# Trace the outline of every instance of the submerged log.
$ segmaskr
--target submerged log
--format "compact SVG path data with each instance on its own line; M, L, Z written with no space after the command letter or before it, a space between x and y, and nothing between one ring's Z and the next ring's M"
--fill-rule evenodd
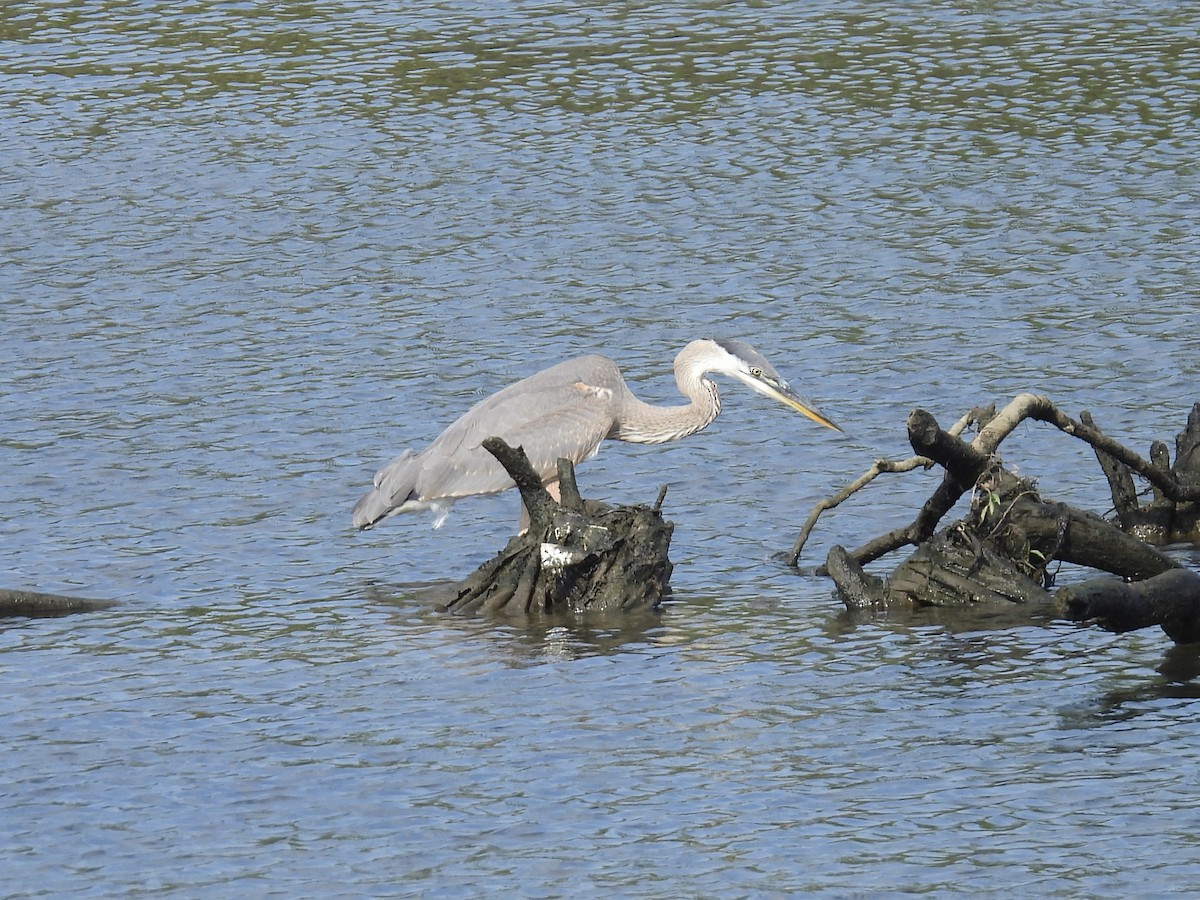
M1171 570L1142 581L1131 583L1112 578L1097 578L1059 590L1055 596L1064 616L1073 621L1096 625L1112 632L1121 633L1158 625L1176 643L1200 643L1200 574L1181 568Z
M666 590L673 567L667 555L674 526L659 514L663 492L654 506L613 507L579 497L572 463L564 458L558 461L560 500L556 500L546 491L521 448L512 449L500 439L490 438L482 444L502 464L517 484L530 521L527 531L512 538L505 548L459 585L454 599L444 608L458 613L482 612L527 616L558 612L617 611L652 608L658 604Z
M116 605L115 601L101 600L18 589L0 589L0 617L45 617L105 609Z

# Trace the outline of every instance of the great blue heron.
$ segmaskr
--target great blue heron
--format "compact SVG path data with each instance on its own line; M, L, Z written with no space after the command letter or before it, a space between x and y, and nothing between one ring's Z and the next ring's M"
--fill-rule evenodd
M709 372L730 375L757 392L778 401L828 428L842 430L795 392L765 358L744 341L702 339L690 342L675 358L674 369L678 388L691 401L688 405L660 407L642 402L631 393L614 361L600 355L589 355L562 362L513 384L476 404L419 454L407 451L376 473L373 488L360 499L353 511L353 526L363 530L392 514L429 509L435 513L434 527L440 527L455 499L498 492L515 486L508 474L480 443L490 436L500 437L510 445L523 447L535 471L549 487L556 487L558 458L565 457L577 463L594 455L605 438L653 445L682 438L706 428L722 409L716 384L704 376Z

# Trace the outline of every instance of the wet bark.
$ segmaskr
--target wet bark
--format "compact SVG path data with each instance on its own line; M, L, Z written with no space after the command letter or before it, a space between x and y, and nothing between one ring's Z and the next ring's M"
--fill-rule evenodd
M1200 643L1200 575L1180 567L1134 584L1113 578L1098 578L1061 589L1055 596L1064 614L1070 620L1096 625L1110 631L1121 633L1157 625L1177 643Z
M1200 632L1196 614L1200 601L1178 593L1182 585L1200 577L1184 570L1176 560L1122 528L1134 517L1123 517L1117 522L1042 497L1035 483L1006 469L996 454L1001 441L1025 418L1045 421L1093 446L1116 495L1133 498L1132 472L1151 482L1156 493L1150 508L1169 511L1165 522L1193 524L1200 499L1200 415L1199 403L1177 441L1176 466L1168 466L1157 451L1146 461L1100 432L1085 412L1078 423L1063 415L1045 398L1022 394L997 414L993 408L974 410L949 432L942 430L932 415L919 409L908 416L908 438L918 456L903 464L876 463L869 477L888 471L903 471L921 465L941 467L944 477L909 524L873 539L855 550L833 547L826 561L825 572L831 576L845 605L851 609L896 605L937 606L998 602L1044 606L1054 601L1076 603L1081 621L1161 624L1176 640L1193 640ZM1085 602L1078 594L1050 594L1056 565L1064 561L1116 575L1129 589L1118 606L1111 598L1112 588ZM916 547L887 577L868 574L864 566L904 546ZM970 491L971 503L966 516L938 530L945 515ZM979 424L978 436L969 443L956 436L966 420ZM1162 533L1179 537L1180 526L1168 523ZM1126 582L1152 585L1142 592ZM793 550L793 562L803 544L802 539ZM816 512L800 537L806 538ZM1166 590L1176 591L1168 602ZM1149 605L1137 613L1139 602Z
M1196 500L1175 500L1160 487L1153 488L1148 504L1141 503L1128 465L1097 448L1096 456L1108 482L1116 514L1122 529L1152 544L1175 543L1200 543L1200 503ZM1170 451L1164 442L1154 442L1150 450L1150 463L1165 479L1189 486L1200 486L1200 402L1193 407L1185 427L1175 438L1175 463L1170 463ZM1088 427L1096 428L1090 415L1085 412L1080 418Z
M555 501L542 485L521 448L514 449L493 437L483 443L516 482L530 519L529 529L511 539L505 548L459 585L455 598L445 608L450 611L529 616L558 612L619 611L651 608L658 604L666 590L673 568L667 555L674 526L661 517L662 492L655 506L612 507L580 497L571 462L561 458L558 463L560 501Z
M0 589L0 617L43 617L63 615L71 613L100 610L116 605L114 601L101 600L16 589Z

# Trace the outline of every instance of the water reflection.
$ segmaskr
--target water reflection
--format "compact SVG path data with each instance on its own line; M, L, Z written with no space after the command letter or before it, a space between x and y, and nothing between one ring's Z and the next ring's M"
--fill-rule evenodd
M1157 677L1115 676L1100 694L1087 703L1073 706L1061 711L1064 726L1070 728L1091 728L1115 725L1125 725L1144 717L1155 719L1174 709L1186 715L1195 708L1194 703L1200 699L1200 645L1171 645L1163 653L1161 661L1156 667ZM1146 727L1157 727L1151 723Z
M1040 674L1048 679L1044 689L1053 693L1052 681L1063 678L1086 679L1096 692L1086 698L1058 709L1064 728L1090 728L1129 721L1158 711L1160 702L1200 700L1200 645L1174 645L1155 627L1142 634L1106 635L1102 640L1113 647L1128 642L1141 646L1145 664L1136 671L1110 671L1098 679L1085 663L1068 665L1064 671L1049 671L1053 645L1100 632L1093 628L1061 620L1053 603L1031 609L1015 605L980 608L925 608L913 610L849 611L837 615L834 634L848 634L867 626L878 638L880 629L910 639L920 635L920 648L912 657L917 669L928 668L942 684L1023 682ZM1151 670L1157 644L1163 646L1159 663Z
M418 584L370 584L363 591L366 602L392 608L400 621L420 620L430 628L446 632L452 640L455 633L475 640L493 635L495 646L502 648L515 666L554 659L564 660L615 653L631 647L654 645L665 638L661 609L620 612L560 612L530 616L463 615L445 612L445 606L456 595L457 581Z
M864 623L890 625L905 628L936 628L947 633L1003 631L1030 626L1044 626L1061 619L1060 612L1052 601L1044 604L978 604L950 607L933 607L843 610L837 618L849 629Z

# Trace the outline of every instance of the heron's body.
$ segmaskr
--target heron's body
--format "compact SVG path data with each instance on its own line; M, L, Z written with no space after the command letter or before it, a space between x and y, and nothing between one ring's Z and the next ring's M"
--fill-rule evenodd
M708 426L721 411L717 385L704 376L710 371L722 371L781 401L826 426L837 429L833 423L795 395L765 359L743 342L702 340L690 343L675 359L675 373L679 390L692 401L686 405L661 407L642 402L630 392L616 364L605 356L589 355L562 362L507 387L473 406L420 453L406 452L376 473L373 487L355 506L352 523L361 530L395 513L431 509L437 514L436 527L457 498L501 492L514 484L503 468L480 444L490 436L498 436L510 445L523 447L535 471L549 484L557 478L557 460L562 456L577 463L594 455L605 438L642 443L660 443L688 436Z

